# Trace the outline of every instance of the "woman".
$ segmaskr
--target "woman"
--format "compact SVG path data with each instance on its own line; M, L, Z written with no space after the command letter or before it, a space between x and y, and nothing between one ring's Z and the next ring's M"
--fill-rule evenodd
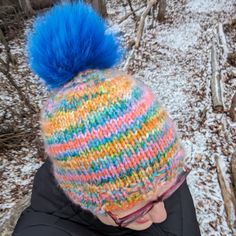
M140 81L126 74L110 68L120 60L121 50L114 36L107 31L104 23L89 6L81 3L71 4L67 3L53 8L42 17L37 19L28 40L28 49L31 68L38 76L44 80L51 93L43 108L41 119L41 127L48 159L38 171L35 177L32 195L31 204L22 214L15 228L13 236L43 235L72 236L97 235L120 235L199 236L200 234L192 199L186 181L189 171L183 164L184 153L171 119L155 97L151 89Z

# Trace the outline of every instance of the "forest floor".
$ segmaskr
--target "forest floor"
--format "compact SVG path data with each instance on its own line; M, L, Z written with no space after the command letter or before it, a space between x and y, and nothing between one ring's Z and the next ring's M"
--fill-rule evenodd
M220 42L216 41L222 87L224 111L220 112L215 112L212 107L212 97L210 80L212 75L211 60L212 40L216 37L218 25L223 23L227 46L230 51L236 51L236 26L232 24L236 17L236 0L195 0L167 1L167 9L165 21L161 23L153 19L152 15L147 16L140 47L135 49L133 45L135 39L139 20L134 20L132 15L123 21L124 16L130 12L129 6L123 7L119 1L114 0L107 3L109 29L116 33L127 50L125 60L118 66L143 81L152 88L158 99L167 109L170 115L174 120L186 152L186 163L193 169L187 179L193 198L202 236L231 236L236 235L235 228L228 226L224 202L218 179L216 160L218 160L228 189L231 185L230 170L230 161L236 149L236 123L232 122L229 116L229 110L232 98L236 90L236 77L229 73L233 67L225 62ZM44 161L33 139L22 139L16 149L3 150L0 154L0 180L1 184L0 199L0 224L10 217L10 210L15 204L17 200L22 198L31 191L33 177L36 171ZM27 63L25 49L25 37L30 27L32 20L27 20L24 32L9 42L11 52L17 59L17 65L11 73L16 82L35 106L41 109L43 102L47 96L45 88L30 71ZM8 85L5 77L0 82L1 99L0 116L5 118L1 125L1 130L6 130L13 126L21 127L30 135L30 125L26 115L19 122L17 115L28 111L13 89ZM132 2L134 9L140 8L145 1L136 0ZM135 12L139 17L144 10L145 6ZM231 218L231 222L236 223L235 218ZM34 116L37 124L38 115Z

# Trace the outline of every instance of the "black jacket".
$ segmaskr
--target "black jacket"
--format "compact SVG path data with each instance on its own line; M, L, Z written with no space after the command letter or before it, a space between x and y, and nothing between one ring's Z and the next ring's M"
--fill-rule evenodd
M51 162L47 160L38 171L35 176L30 207L23 211L17 223L13 236L89 236L121 235L134 236L200 236L200 234L192 199L186 182L165 202L165 206L167 213L167 219L165 222L158 224L153 224L148 229L141 231L136 231L125 228L120 228L106 225L101 222L89 212L81 209L78 205L73 204L65 195L61 189L57 186L51 170L52 168Z

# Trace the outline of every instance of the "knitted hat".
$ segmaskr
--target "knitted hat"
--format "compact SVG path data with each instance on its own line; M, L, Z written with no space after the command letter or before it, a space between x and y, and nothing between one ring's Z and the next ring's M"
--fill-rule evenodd
M31 67L46 83L51 90L51 94L44 106L41 119L42 132L45 143L45 149L53 163L55 177L59 185L73 202L97 215L109 210L131 207L138 202L146 198L148 194L154 192L155 187L172 179L182 170L184 153L178 138L172 121L151 90L143 83L135 78L111 68L120 58L120 49L114 36L108 33L104 23L89 6L81 3L67 4L54 6L48 13L36 20L28 42L28 48Z

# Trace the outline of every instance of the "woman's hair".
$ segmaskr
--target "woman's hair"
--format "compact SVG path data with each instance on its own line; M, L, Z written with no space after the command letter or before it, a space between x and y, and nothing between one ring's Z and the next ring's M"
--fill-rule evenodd
M95 214L101 214L106 211L121 208L129 208L153 191L155 186L170 180L180 172L183 166L184 151L181 146L172 121L165 110L157 100L150 88L140 81L111 67L119 61L122 51L115 36L108 32L105 22L87 5L83 3L66 4L54 6L44 15L36 19L28 39L28 45L29 61L32 69L46 84L51 91L51 93L42 110L41 121L42 134L45 145L45 150L53 163L54 175L58 183L68 197L75 203Z

